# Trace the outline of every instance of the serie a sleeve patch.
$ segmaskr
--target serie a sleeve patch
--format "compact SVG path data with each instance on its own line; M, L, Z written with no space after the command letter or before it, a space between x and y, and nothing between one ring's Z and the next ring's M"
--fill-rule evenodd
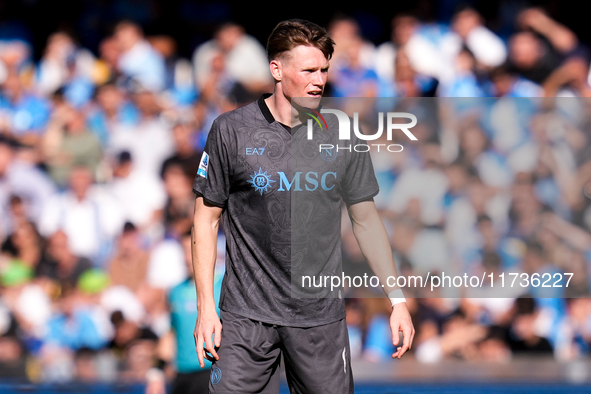
M207 174L209 161L209 155L204 151L201 158L197 173L200 176L207 178Z

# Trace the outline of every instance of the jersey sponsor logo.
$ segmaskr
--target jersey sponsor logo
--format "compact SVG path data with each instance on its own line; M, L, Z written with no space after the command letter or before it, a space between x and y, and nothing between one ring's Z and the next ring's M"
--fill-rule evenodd
M262 196L263 192L267 192L270 187L271 189L271 184L276 182L270 178L272 177L268 175L266 171L263 172L261 166L258 171L259 172L255 171L250 180L246 180L255 188L255 191L259 192Z
M263 155L265 150L265 148L264 147L258 148L246 147L246 155Z
M337 172L326 172L321 175L317 172L307 172L304 176L305 182L304 187L306 191L315 191L320 186L323 190L328 191L334 188L337 177ZM278 172L280 179L280 183L278 191L291 191L293 186L293 191L302 191L301 182L302 172L296 172L294 176L290 181L284 172Z
M291 179L283 172L277 172L279 179L279 186L277 191L281 192L286 191L314 191L320 188L326 191L332 190L336 186L337 172L326 172L321 174L311 171L304 174L303 172L296 172ZM251 184L254 189L262 195L267 192L272 188L272 184L277 182L271 178L271 175L264 171L259 166L259 170L254 173L247 182Z
M212 384L214 385L218 384L221 380L222 377L222 373L221 369L216 366L214 366L211 371L211 376L210 374Z
M208 154L204 151L202 155L200 163L198 169L197 174L202 177L207 178L207 177L209 158Z

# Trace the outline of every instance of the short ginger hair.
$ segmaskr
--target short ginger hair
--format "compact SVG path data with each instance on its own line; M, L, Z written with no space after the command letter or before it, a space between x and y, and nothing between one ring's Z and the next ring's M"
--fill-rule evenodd
M330 59L334 51L334 47L335 43L329 35L326 29L312 22L300 19L290 19L281 22L275 27L268 39L266 49L269 62L276 59L299 45L312 46L322 51L326 58Z

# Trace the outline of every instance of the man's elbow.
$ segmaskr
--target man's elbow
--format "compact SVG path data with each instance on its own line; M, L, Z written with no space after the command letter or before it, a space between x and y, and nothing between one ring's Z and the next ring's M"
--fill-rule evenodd
M380 220L379 214L372 200L351 205L349 208L349 215L353 226L358 225L366 226L376 222L376 220Z

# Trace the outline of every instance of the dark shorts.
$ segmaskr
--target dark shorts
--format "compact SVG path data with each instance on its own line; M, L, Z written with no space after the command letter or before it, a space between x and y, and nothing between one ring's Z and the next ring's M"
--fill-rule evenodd
M206 369L190 373L178 373L175 378L172 385L171 394L206 394L208 391L208 383L210 375L210 369Z
M280 358L283 357L288 385L292 394L344 394L353 393L353 379L350 362L350 352L347 328L345 319L321 326L303 328L273 325L250 319L230 312L221 311L222 326L221 345L217 352L220 359L213 363L209 383L209 393L279 393Z

